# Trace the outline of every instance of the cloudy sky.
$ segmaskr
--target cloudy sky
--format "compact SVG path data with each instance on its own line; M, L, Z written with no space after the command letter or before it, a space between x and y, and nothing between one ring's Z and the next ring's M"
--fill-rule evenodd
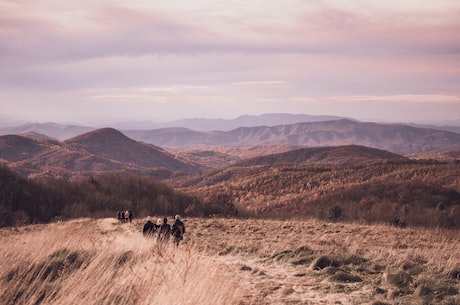
M82 122L140 120L163 121L191 117L232 118L242 114L258 114L275 112L338 115L364 120L424 122L460 119L460 1L456 0L286 0L282 1L268 0L191 0L187 1L123 0L0 0L0 115L37 121Z

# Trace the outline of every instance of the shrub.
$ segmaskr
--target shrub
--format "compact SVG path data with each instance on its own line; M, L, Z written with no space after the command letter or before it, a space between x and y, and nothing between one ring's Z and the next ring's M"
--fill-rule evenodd
M338 206L333 206L328 210L328 214L327 218L332 221L335 221L339 219L342 215L342 209Z

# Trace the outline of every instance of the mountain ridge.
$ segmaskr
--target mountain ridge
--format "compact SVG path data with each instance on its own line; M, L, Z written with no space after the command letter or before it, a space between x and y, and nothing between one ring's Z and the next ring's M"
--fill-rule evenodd
M241 127L228 131L218 131L200 132L182 128L179 133L174 129L124 131L127 135L139 141L143 141L167 148L182 149L198 145L221 146L270 145L277 144L284 144L315 147L320 146L333 146L354 144L381 149L400 154L418 153L445 149L460 146L460 134L435 129L421 128L399 124L382 124L367 122L361 122L345 119L329 121L299 123L288 125L245 127Z
M332 164L337 165L345 165L347 166L387 160L402 160L407 158L400 155L378 149L357 145L347 145L343 146L314 147L297 149L281 153L256 157L238 162L234 165L239 166L256 166L276 164L297 164L308 163L316 165L328 165Z
M161 123L149 121L137 121L115 122L108 124L104 124L119 130L133 131L134 130L146 130L172 128L174 127L191 129L195 131L228 131L241 127L273 126L282 125L289 125L299 123L330 121L345 119L360 122L359 120L337 116L329 115L292 114L288 113L266 113L259 115L241 115L233 119L211 118L187 118ZM43 123L23 122L7 120L0 125L0 135L13 134L23 134L31 131L40 133L59 140L64 140L92 130L103 128L100 123L92 123L88 126L75 123L57 123L53 122ZM460 121L444 121L437 124L433 123L429 124L403 123L375 122L379 124L392 124L407 125L420 128L428 128L460 133Z

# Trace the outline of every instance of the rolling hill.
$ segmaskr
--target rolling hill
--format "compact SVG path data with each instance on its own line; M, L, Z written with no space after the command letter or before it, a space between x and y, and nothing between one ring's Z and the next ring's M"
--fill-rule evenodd
M328 147L323 147L303 148L289 151L282 153L267 155L253 158L239 162L236 166L254 166L290 164L332 165L343 166L360 165L372 162L376 162L386 160L392 160L405 159L400 155L385 151L357 145L346 145L348 146Z
M77 174L85 174L104 171L123 171L146 174L161 178L168 177L174 173L195 173L201 168L197 165L180 159L160 148L153 145L135 141L127 137L117 130L109 128L103 128L80 135L62 142L44 141L36 141L22 136L0 136L0 158L8 162L9 166L25 176L32 175L36 177L45 176L71 176Z
M153 145L135 141L127 137L121 132L111 128L103 128L69 139L63 142L64 146L67 150L83 152L87 154L113 161L145 168L166 168L175 171L181 171L191 173L197 170L196 166L185 162L177 158L159 147Z
M14 162L26 160L34 157L39 154L49 150L54 146L60 144L56 142L56 143L44 141L38 141L27 137L15 135L8 135L4 136L0 136L0 160L4 160L6 162Z
M446 161L456 161L460 160L460 147L449 149L444 150L414 154L409 155L407 156L413 159L432 159Z
M259 157L241 161L225 168L173 181L177 187L197 194L207 202L220 202L227 205L232 204L239 210L240 214L260 217L291 218L319 217L324 219L375 222L388 222L396 220L415 225L435 225L460 226L460 162L443 162L432 160L411 160L399 155L365 147L352 145L346 146L301 149L284 153Z

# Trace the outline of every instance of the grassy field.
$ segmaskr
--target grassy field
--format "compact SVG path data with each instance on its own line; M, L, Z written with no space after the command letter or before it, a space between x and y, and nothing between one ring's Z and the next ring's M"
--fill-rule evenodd
M118 224L115 219L82 219L45 225L33 225L0 230L2 268L0 270L0 304L124 304L235 304L239 305L266 304L460 304L460 234L459 230L398 228L381 225L367 225L332 223L316 221L278 221L228 218L184 219L188 230L184 240L177 248L171 244L158 244L156 238L145 238L141 233L143 219L129 224Z

